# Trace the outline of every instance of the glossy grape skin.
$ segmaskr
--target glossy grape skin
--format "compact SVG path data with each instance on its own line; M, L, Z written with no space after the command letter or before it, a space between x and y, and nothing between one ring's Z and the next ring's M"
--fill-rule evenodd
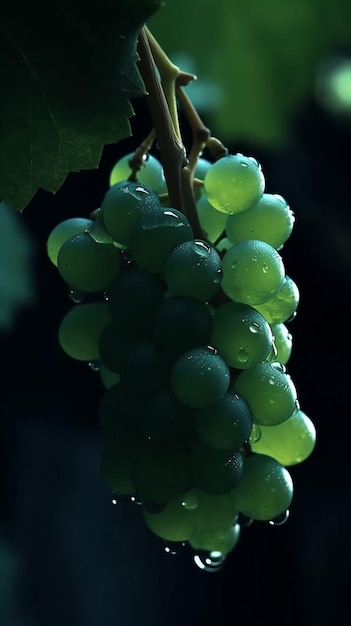
M225 156L217 160L211 167L206 174L204 181L204 188L207 199L214 208L226 214L234 213L244 211L255 205L259 200L264 192L265 180L260 166L256 160L238 153L238 154Z
M259 314L254 308L245 304L230 302L217 308L213 315L213 328L211 338L211 342L218 350L221 355L230 366L240 369L246 369L256 365L267 357L272 347L273 337L269 326L263 316Z
M58 337L61 348L72 358L84 361L92 361L99 360L99 338L104 328L111 321L111 314L107 305L104 301L96 303L85 303L73 306L63 318L59 327Z
M265 318L271 325L282 323L288 321L296 312L299 302L299 291L297 285L289 276L285 276L284 280L280 289L273 298L261 304L257 304L253 305Z
M83 292L95 292L102 291L109 287L119 274L121 265L121 259L119 250L111 244L97 243L89 234L85 232L72 237L65 242L58 253L57 266L62 277L71 288L79 290Z
M204 241L196 239L192 241L187 241L181 244L174 249L167 258L165 264L163 272L168 288L176 295L207 301L218 291L222 277L221 258L215 249Z
M195 510L185 509L182 505L182 496L172 499L160 513L153 514L144 509L143 512L143 517L146 524L153 533L162 538L169 541L185 541L189 539L196 528L197 522L197 514Z
M293 483L290 475L286 468L274 459L266 455L260 454L253 454L245 458L243 475L241 480L237 487L233 490L232 494L239 511L246 516L256 520L265 521L271 520L285 512L291 504L293 493Z
M196 408L206 406L215 402L225 394L228 389L230 380L228 367L225 362L214 350L207 347L203 347L193 349L182 355L177 359L173 367L171 375L171 387L177 398L186 405Z
M165 182L162 165L154 156L147 154L143 162L144 166L136 173L138 181L158 193L163 189ZM110 186L111 187L119 182L126 181L133 172L128 162L133 158L134 153L129 153L117 161L111 170L109 182Z
M188 541L190 546L195 550L217 551L223 554L227 554L232 551L237 544L240 536L240 531L241 529L239 524L236 524L232 527L215 530L196 529L190 537Z
M273 360L277 361L285 365L288 361L290 357L292 350L292 336L289 330L285 324L279 323L271 326L271 328L274 340L274 344L276 349L276 353Z
M282 287L285 276L285 269L281 258L277 251L270 245L258 240L247 240L235 244L227 250L222 259L223 278L221 284L221 288L232 300L253 306L262 304L273 298Z
M162 273L166 259L173 249L180 244L193 239L193 234L191 226L186 217L180 212L171 208L163 208L160 212L142 215L136 223L132 231L131 238L130 252L136 264L149 272L158 274Z
M226 224L226 233L231 242L234 243L250 239L262 240L278 250L282 246L289 237L292 231L295 219L293 213L284 199L280 196L276 194L270 194L264 193L256 205L244 212L229 215Z
M288 420L281 424L275 426L269 427L260 426L261 436L257 442L250 444L253 452L269 455L285 466L290 466L298 464L302 462L308 458L314 449L316 440L316 430L310 418L301 410L297 410Z
M208 201L204 193L202 194L196 204L197 212L201 227L203 229L207 239L212 243L216 241L219 236L223 233L227 219L227 215L215 209Z
M58 224L51 232L47 241L47 253L50 260L57 267L57 259L59 251L64 243L73 236L83 232L93 223L92 220L84 218L70 218Z
M259 425L268 426L273 426L281 423L287 420L292 414L296 408L297 396L295 386L290 376L286 374L285 369L280 363L265 361L252 368L242 371L236 379L233 386L233 390L245 398L251 409L254 422Z

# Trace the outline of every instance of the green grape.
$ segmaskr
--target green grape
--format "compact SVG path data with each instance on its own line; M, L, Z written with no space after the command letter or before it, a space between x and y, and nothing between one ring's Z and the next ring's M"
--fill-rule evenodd
M225 494L232 490L238 483L241 479L242 473L243 462L241 453L236 450L218 450L200 442L192 447L190 451L189 460L192 482L199 489L205 493L212 495L220 495Z
M51 232L47 241L47 253L50 260L57 267L57 258L59 251L64 243L73 236L81 233L93 223L92 220L84 218L70 218L58 224Z
M99 418L101 427L105 434L119 442L135 438L141 440L143 436L142 418L143 404L140 399L138 403L133 396L119 383L110 387L103 395L99 405Z
M105 228L114 240L125 247L129 247L130 243L131 232L135 224L141 215L147 212L152 213L162 210L159 200L156 194L142 184L131 181L125 181L113 185L107 192L101 205L101 211Z
M73 306L63 318L59 327L58 337L61 347L66 354L75 359L85 361L95 361L99 360L99 336L106 325L111 319L111 314L106 303L101 302L97 303L91 303L81 304Z
M227 219L227 214L222 213L215 209L208 201L204 193L202 194L196 204L197 212L201 227L204 231L207 238L211 243L215 242L224 230Z
M134 327L139 330L144 330L148 332L154 311L163 298L163 287L161 282L158 277L144 270L132 266L122 270L117 278L106 291L106 296L109 307L117 323L120 324L122 334L125 327Z
M181 503L182 498L178 496L170 501L160 513L154 514L148 512L147 510L143 509L143 515L145 523L153 533L162 538L169 541L184 541L188 540L196 528L197 518L195 511L184 508Z
M121 364L124 359L127 352L142 338L142 334L134 327L130 325L124 327L119 320L111 319L103 329L100 335L98 344L99 354L99 359L103 365L115 374L119 374Z
M187 463L187 456L184 449L180 446L163 444L159 445L149 443L145 446L136 460L133 465L131 473L136 489L136 493L145 501L166 503L177 497L182 495L188 488L190 479Z
M195 299L172 296L163 300L155 312L153 324L153 332L158 344L175 356L179 356L193 348L209 344L212 327L212 317L207 305Z
M277 362L264 362L250 369L242 371L236 379L233 386L233 390L244 397L248 403L252 412L254 422L259 425L268 426L273 426L284 422L290 417L296 408L297 396L295 387L290 376L286 374L284 366Z
M242 445L244 441L248 439L252 428L253 421L250 409L246 401L237 394L229 390L217 403L209 406L198 409L196 413L196 431L198 436L201 441L211 447L221 450L228 450L236 448Z
M237 544L240 536L240 524L236 524L228 528L212 531L210 530L196 529L189 539L189 545L195 550L202 550L219 552L223 554L227 554L232 551Z
M171 360L168 354L163 350L151 339L144 339L132 345L121 361L121 365L119 371L121 383L125 384L127 387L136 389L140 393L152 393L157 391L168 384L171 367Z
M162 165L155 157L149 154L145 154L143 161L143 165L137 173L137 178L139 182L149 187L157 193L164 187L164 177ZM118 160L111 170L109 183L111 187L117 183L128 180L132 173L133 172L128 162L134 157L134 153L130 153Z
M231 491L218 495L212 495L194 487L185 496L191 495L196 498L197 502L196 510L197 520L197 528L203 530L214 531L220 529L227 528L236 522L238 515L237 507Z
M213 316L213 329L211 339L211 344L215 346L228 365L240 369L246 369L256 365L267 357L272 348L273 339L271 329L263 316L258 313L253 307L244 304L229 302L216 309Z
M58 253L57 265L62 278L68 283L71 288L86 292L96 292L105 290L115 280L119 273L121 264L121 259L119 250L111 244L96 243L89 234L85 232L72 237L65 242Z
M118 383L119 383L120 378L118 374L114 372L109 369L102 363L100 365L99 373L101 381L104 387L107 389Z
M196 164L194 172L194 178L196 178L200 180L204 180L206 174L212 165L212 163L206 159L199 157Z
M188 406L198 408L214 403L220 399L228 390L230 378L228 367L223 359L218 355L214 349L208 346L193 349L180 356L175 363L171 375L171 386L174 393L179 400Z
M204 181L204 188L207 199L214 208L222 212L227 214L240 212L249 209L257 203L264 192L265 182L261 167L256 160L238 153L238 154L225 156L219 159L213 164L206 174Z
M154 213L147 213L139 218L132 230L130 251L135 263L144 269L154 273L162 273L165 262L169 254L175 247L184 242L193 239L192 229L188 220L181 212L171 208L163 208L160 212Z
M187 443L195 440L195 419L194 410L186 406L178 401L170 389L166 388L161 390L148 398L147 406L143 410L143 431L146 438L152 442Z
M254 306L265 318L269 324L274 325L288 321L294 315L299 303L299 291L295 282L288 276L286 276L280 289L274 297L262 304L255 304Z
M302 410L297 410L288 420L281 424L269 427L261 426L261 436L258 442L250 444L253 452L269 455L285 466L291 466L302 462L309 457L315 447L316 437L316 431L314 425L309 417Z
M165 280L170 291L176 295L194 298L204 301L207 301L218 291L222 277L221 259L215 248L203 241L198 239L191 241L186 241L175 248L169 255L165 263L163 272Z
M292 211L284 199L280 195L264 193L258 203L245 212L229 215L226 224L226 233L231 242L235 244L241 241L252 239L264 241L278 250L282 246L289 237L292 231L295 219Z
M287 469L274 459L266 455L258 454L252 454L244 459L244 469L242 478L240 482L233 492L233 496L237 505L239 511L246 516L255 520L266 521L272 520L286 511L291 503L293 495L293 485L291 477Z
M129 438L124 438L122 442L113 439L107 445L102 455L101 462L101 473L106 483L113 492L120 495L134 494L136 491L134 483L131 476L131 469L136 460L140 456L142 448L142 443L133 437Z
M225 254L222 260L223 277L221 285L223 290L233 301L240 302L254 306L266 302L274 297L282 287L285 275L285 269L281 258L277 251L267 243L256 240L246 240L233 245Z
M271 326L276 352L274 360L279 362L285 365L288 361L290 357L292 349L292 336L287 327L283 323L279 323Z

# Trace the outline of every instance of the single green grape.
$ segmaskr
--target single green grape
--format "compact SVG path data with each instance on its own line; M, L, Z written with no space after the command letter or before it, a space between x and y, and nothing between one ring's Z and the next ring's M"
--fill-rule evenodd
M232 494L239 511L246 516L255 520L266 521L272 520L286 511L291 503L293 495L293 483L288 470L274 459L266 455L260 454L252 454L244 459L243 477L237 487L233 490Z
M200 224L208 240L213 244L224 231L227 219L227 214L222 213L215 209L208 201L204 193L202 194L196 203L197 212Z
M272 298L261 304L258 303L253 305L265 318L269 324L274 325L288 321L294 316L299 303L299 291L297 285L289 276L285 276L284 280L280 289Z
M162 165L155 157L149 154L144 155L143 164L141 168L137 173L137 178L139 182L149 187L157 193L160 193L164 185L165 180ZM128 180L132 173L132 170L128 162L133 158L134 153L129 153L117 161L111 170L109 183L111 187L117 183Z
M47 241L47 253L50 260L57 267L57 258L59 251L64 243L73 236L83 232L93 223L92 220L84 218L70 218L58 224L51 232Z
M211 166L206 174L204 181L204 188L206 196L211 205L217 210L227 214L240 212L248 209L255 205L259 200L264 192L265 182L264 176L261 167L256 160L238 153L238 154L225 156L219 159Z
M228 528L216 530L210 530L196 529L190 537L188 541L190 546L195 550L202 550L219 552L223 554L227 554L232 551L237 544L240 536L240 524L236 524Z
M58 253L57 263L58 269L62 277L71 288L86 292L95 292L102 291L109 287L119 274L121 265L121 259L119 250L111 244L96 243L89 234L85 232L72 237L65 242Z
M219 356L213 348L208 346L193 349L180 356L176 361L171 372L171 386L174 393L179 400L188 406L198 408L209 405L219 400L227 391L229 386L230 376L228 367L224 360Z
M221 287L226 294L234 301L254 306L264 303L276 296L283 284L285 276L285 269L281 258L277 251L267 243L256 240L247 240L238 243L229 248L223 257L222 262L223 277Z
M129 248L132 229L139 218L142 214L157 212L162 210L157 195L144 185L133 181L123 181L112 186L106 193L101 206L101 213L105 227L115 242L127 248Z
M240 369L246 369L256 365L267 357L272 348L273 339L271 329L263 316L258 313L253 307L243 304L231 302L222 305L216 309L213 315L213 327L211 339L211 344L217 348L219 353L230 366Z
M270 194L264 193L258 202L251 208L244 212L229 215L226 224L226 234L232 243L237 243L241 241L252 239L264 241L279 250L291 234L295 220L294 215L284 198L277 194Z
M111 320L111 314L107 305L104 301L95 303L85 303L73 306L63 318L59 327L58 337L60 345L64 352L74 359L85 361L99 361L99 337L105 327Z
M222 278L221 259L215 248L201 240L196 239L191 241L187 241L177 246L170 254L166 260L163 272L165 280L170 291L176 295L207 301L218 291Z
M250 445L254 453L255 452L268 455L275 459L285 466L290 466L298 464L302 462L309 457L315 447L316 437L316 430L310 418L301 410L297 410L288 420L281 424L274 426L260 426L261 436L257 442Z
M213 448L221 450L228 450L240 447L249 436L252 428L253 421L251 411L246 400L230 390L216 403L196 410L196 431L199 438L202 442Z
M243 370L236 379L233 386L233 390L244 397L249 405L252 412L254 422L260 426L273 426L284 422L292 415L296 407L297 397L295 386L291 378L285 371L284 366L277 362L269 362L265 361L247 370Z

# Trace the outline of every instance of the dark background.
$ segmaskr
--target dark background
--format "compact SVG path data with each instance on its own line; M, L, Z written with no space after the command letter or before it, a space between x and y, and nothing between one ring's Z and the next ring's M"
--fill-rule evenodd
M30 311L22 312L13 331L0 338L2 356L0 449L1 529L11 551L13 568L2 572L3 585L0 589L0 622L2 626L98 626L133 626L138 623L157 626L226 624L229 620L262 625L348 624L349 586L351 570L350 444L350 409L346 402L346 386L349 382L348 356L350 337L350 194L351 128L327 115L311 99L292 121L284 147L276 151L261 150L254 146L233 143L230 150L255 156L262 163L269 193L280 193L288 200L296 215L295 230L281 252L288 272L301 289L301 300L296 319L289 325L295 341L288 369L297 387L301 406L317 427L318 443L312 457L292 470L296 491L288 523L280 528L257 522L243 531L240 540L221 573L206 573L194 567L189 550L172 557L163 552L162 544L144 525L137 505L111 505L111 497L99 472L100 455L105 442L98 425L97 408L103 390L99 377L84 364L69 359L58 346L57 332L61 319L71 305L65 285L46 256L45 244L52 227L67 217L86 216L99 205L107 189L110 170L118 158L134 149L150 128L145 100L134 102L137 116L132 123L135 137L105 149L99 170L70 175L57 195L39 191L22 216L35 243L37 303Z

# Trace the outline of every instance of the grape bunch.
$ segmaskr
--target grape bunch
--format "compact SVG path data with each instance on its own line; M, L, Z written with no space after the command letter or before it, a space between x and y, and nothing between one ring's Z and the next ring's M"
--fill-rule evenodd
M59 329L59 344L70 357L89 363L91 368L99 371L104 390L99 407L99 419L107 440L101 463L102 474L116 502L125 501L137 502L147 527L164 541L166 552L174 553L186 545L190 546L196 564L206 571L218 571L239 540L241 528L253 520L279 524L286 520L293 495L293 481L287 468L307 459L315 446L315 428L309 417L300 409L294 384L285 367L292 350L292 337L287 325L295 316L300 294L294 280L287 276L280 252L293 227L294 216L286 201L279 195L265 192L265 181L261 166L254 158L232 153L212 163L200 157L195 170L197 215L203 231L203 238L194 237L191 219L165 202L167 190L160 161L149 155L136 180L128 164L133 155L126 155L112 169L109 187L93 219L77 218L64 221L51 232L47 245L49 257L68 286L73 305L63 319Z

